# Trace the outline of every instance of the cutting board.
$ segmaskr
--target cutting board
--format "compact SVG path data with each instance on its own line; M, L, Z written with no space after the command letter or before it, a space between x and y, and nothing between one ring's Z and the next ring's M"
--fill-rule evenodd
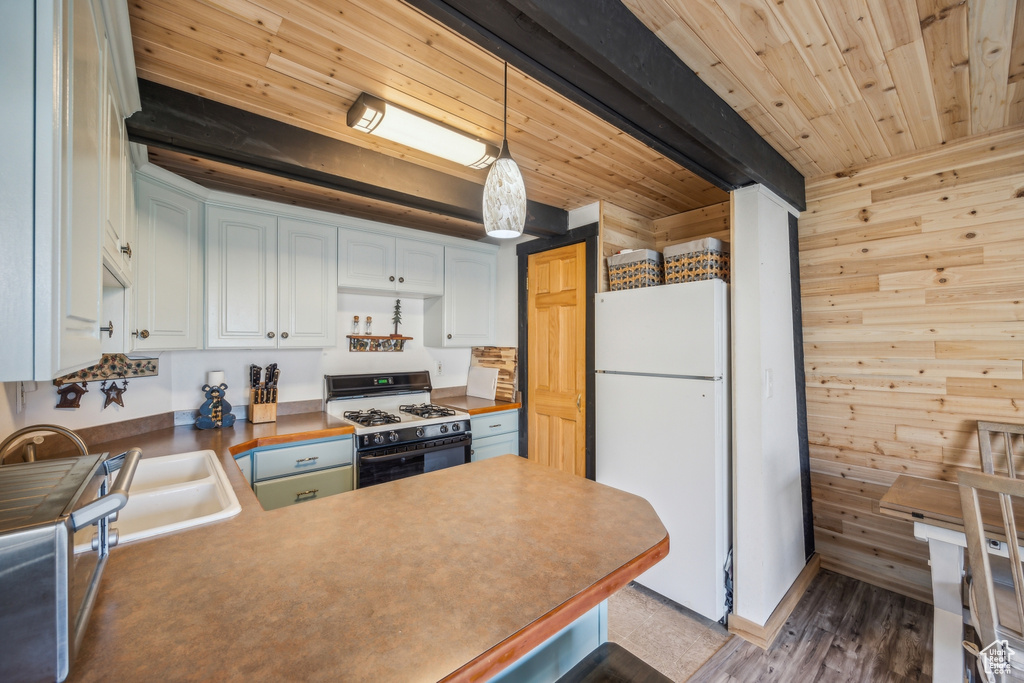
M479 397L485 399L494 400L497 386L498 369L478 366L470 366L466 392L467 396Z
M495 399L505 401L514 401L517 387L517 349L513 347L472 347L471 367L479 366L499 369L497 387Z

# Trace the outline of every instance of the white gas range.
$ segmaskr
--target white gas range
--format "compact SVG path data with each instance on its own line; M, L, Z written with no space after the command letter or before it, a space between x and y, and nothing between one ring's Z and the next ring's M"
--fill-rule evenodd
M363 487L470 462L471 443L470 418L468 413L432 404L430 400L431 387L429 373L425 371L408 373L344 375L325 375L325 404L327 413L352 424L355 429L355 456L357 487Z

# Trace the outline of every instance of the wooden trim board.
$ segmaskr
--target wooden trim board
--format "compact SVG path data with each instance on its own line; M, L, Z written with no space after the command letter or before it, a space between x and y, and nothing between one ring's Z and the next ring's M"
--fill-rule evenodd
M765 625L759 625L736 614L730 614L728 620L728 631L765 650L769 649L809 586L820 570L820 555L815 553L811 558L773 612Z

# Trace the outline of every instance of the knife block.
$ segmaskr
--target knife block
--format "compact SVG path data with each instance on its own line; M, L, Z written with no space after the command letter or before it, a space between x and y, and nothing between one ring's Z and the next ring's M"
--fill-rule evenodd
M275 422L277 415L277 403L256 403L256 390L250 390L250 403L248 413L248 418L251 423L256 423Z

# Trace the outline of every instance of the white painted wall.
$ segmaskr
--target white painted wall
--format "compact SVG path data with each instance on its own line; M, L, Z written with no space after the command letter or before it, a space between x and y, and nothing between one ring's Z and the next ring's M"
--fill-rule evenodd
M129 388L123 397L125 408L115 405L102 409L104 399L98 383L90 383L79 409L56 409L56 388L50 383L38 383L36 390L27 394L26 411L16 415L14 397L17 383L7 383L0 397L0 437L23 425L52 422L74 429L180 410L196 410L204 399L200 391L208 371L223 370L228 385L227 400L233 404L246 404L247 367L253 363L263 366L275 361L281 368L280 401L285 402L323 398L323 375L369 372L430 370L433 387L461 386L466 384L470 357L470 349L425 348L421 342L423 326L423 300L403 299L401 332L414 338L401 353L350 353L345 345L353 315L373 316L376 333L389 333L395 297L341 293L338 296L338 331L339 347L326 349L169 351L154 355L160 359L160 373L157 377L129 380ZM498 314L503 326L515 328L515 293L513 289L511 308L499 307ZM437 362L442 363L442 374L437 373ZM510 323L507 319L510 310L514 320Z
M798 212L761 185L733 191L733 240L731 246L733 373L734 612L755 623L763 626L805 565L796 403L790 269L788 214Z

